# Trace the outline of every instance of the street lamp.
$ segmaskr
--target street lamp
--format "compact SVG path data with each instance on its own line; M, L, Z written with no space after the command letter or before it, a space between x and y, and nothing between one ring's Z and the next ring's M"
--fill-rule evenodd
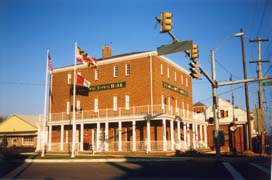
M219 131L219 121L217 117L218 113L218 100L217 91L218 85L216 80L215 65L214 60L215 62L215 52L222 46L224 42L232 37L243 37L244 34L243 31L239 31L241 32L231 35L233 36L228 36L223 39L219 44L215 50L211 50L211 61L212 79L213 83L211 84L212 86L213 105L214 126L214 142L216 150L216 156L219 157L220 157ZM244 56L244 49L243 52L243 58ZM243 46L243 42L242 45ZM245 48L241 48L243 49Z

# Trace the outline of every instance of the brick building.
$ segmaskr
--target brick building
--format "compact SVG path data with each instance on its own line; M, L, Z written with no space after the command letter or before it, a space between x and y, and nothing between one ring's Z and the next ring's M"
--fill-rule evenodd
M91 82L91 86L86 93L76 95L76 132L72 131L72 116L73 94L71 94L71 88L73 85L73 66L71 66L54 69L51 79L51 90L50 111L48 123L48 141L47 143L48 151L60 151L67 152L71 151L72 134L76 133L76 152L88 151L92 148L96 151L100 152L125 151L144 151L148 152L159 151L166 151L185 150L191 148L207 148L207 124L205 121L193 120L192 115L192 80L188 72L171 60L163 56L158 56L156 51L132 53L112 56L111 49L107 44L102 51L102 58L97 60L97 68L90 68L83 64L77 65L77 72Z

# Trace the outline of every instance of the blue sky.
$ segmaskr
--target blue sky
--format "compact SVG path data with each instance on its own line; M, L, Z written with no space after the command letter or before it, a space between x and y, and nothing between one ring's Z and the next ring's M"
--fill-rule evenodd
M272 39L272 2L268 0L182 0L139 0L135 1L119 0L112 1L100 0L79 0L75 1L65 0L49 0L45 1L39 0L0 0L0 7L0 115L8 115L16 113L31 114L42 114L43 106L46 54L46 49L50 49L52 61L55 68L72 64L74 56L74 45L75 41L92 56L101 58L101 49L104 44L111 44L114 55L131 52L153 50L162 45L171 43L171 39L168 35L159 33L159 27L154 17L159 15L161 11L168 11L173 13L173 31L179 40L192 40L199 45L200 55L199 61L203 67L210 75L210 50L218 48L216 52L216 62L217 78L219 82L228 81L231 72L235 80L243 79L243 75L241 51L241 43L239 38L230 38L243 27L245 34L246 61L257 60L257 45L248 42L249 39L259 37ZM203 80L193 80L193 102L201 101L207 105L211 104L211 86L203 76ZM245 109L244 89L242 85L233 85L235 102L240 107ZM182 52L167 56L186 69L189 68L189 61ZM251 109L257 102L257 83L249 83L249 92ZM271 41L262 44L262 59L271 59ZM248 77L256 77L256 64L247 63ZM224 94L219 97L231 99L231 93L224 93L231 90L230 86L219 88L218 92ZM265 99L271 104L271 87L265 87ZM272 63L264 63L263 72L271 76L271 70L267 71Z

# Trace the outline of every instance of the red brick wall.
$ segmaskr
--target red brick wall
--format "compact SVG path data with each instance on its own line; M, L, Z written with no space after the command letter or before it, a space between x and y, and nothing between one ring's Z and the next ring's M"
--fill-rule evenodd
M97 68L99 71L99 80L95 80L94 77L95 69L92 69L85 67L78 69L77 72L81 72L81 75L90 81L92 85L96 85L120 82L126 82L126 88L121 88L94 92L90 92L88 96L83 96L77 95L75 99L80 100L80 105L83 110L94 110L94 98L98 98L99 109L112 108L113 106L113 96L118 96L118 107L125 107L125 95L130 96L130 106L138 106L151 104L150 99L150 59L148 57L131 60L99 65ZM192 110L192 81L191 77L172 65L160 59L156 56L152 56L153 67L152 65L153 73L153 100L154 104L161 104L161 97L162 93L166 97L173 96L174 100L171 98L171 105L175 108L175 100L178 100L178 106L182 109L182 101L186 110L188 103L189 105L189 109ZM55 72L52 78L52 113L66 112L66 104L69 100L72 107L72 97L70 94L70 85L67 84L67 79L69 72L71 75L71 84L73 84L73 69L63 72ZM162 86L162 81L166 82L187 91L189 96L185 96L167 89ZM125 75L125 64L130 64L131 70L131 74L128 76ZM113 77L113 69L114 65L118 65L118 77ZM167 68L170 67L170 78L167 77ZM160 68L161 64L163 64L163 75L161 75ZM174 72L176 72L177 81L174 80ZM186 78L188 79L188 87L185 86ZM181 75L183 75L183 85L181 82Z

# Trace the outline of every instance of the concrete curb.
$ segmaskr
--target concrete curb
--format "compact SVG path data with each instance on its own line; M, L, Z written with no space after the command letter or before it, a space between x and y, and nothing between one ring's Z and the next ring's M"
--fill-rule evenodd
M169 161L173 162L186 161L191 159L191 157L184 157L180 158L114 158L96 159L25 159L24 162L27 163L89 163L106 162L164 162Z

